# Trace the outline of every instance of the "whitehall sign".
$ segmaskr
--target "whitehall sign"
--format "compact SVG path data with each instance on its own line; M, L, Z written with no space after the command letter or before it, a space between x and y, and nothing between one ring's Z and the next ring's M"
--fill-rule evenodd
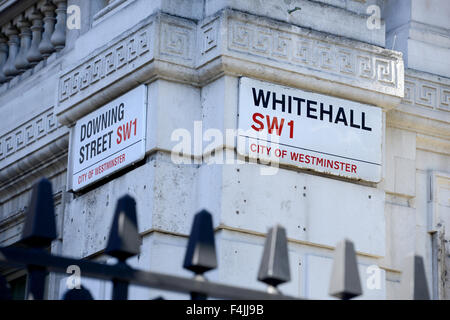
M247 78L241 78L239 88L239 128L238 153L253 159L259 159L335 175L378 183L381 179L382 131L382 110L378 107L366 105L351 101L268 83Z
M71 136L72 190L77 191L109 175L144 158L145 152L146 108L146 85L141 85L77 121Z

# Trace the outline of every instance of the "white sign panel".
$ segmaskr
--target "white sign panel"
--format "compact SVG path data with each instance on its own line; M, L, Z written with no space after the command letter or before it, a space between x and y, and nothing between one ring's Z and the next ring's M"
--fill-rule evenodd
M239 127L238 152L242 155L255 159L270 159L274 162L281 164L293 165L298 167L354 179L376 182L381 181L382 137L382 110L378 107L366 105L351 101L268 83L247 78L241 78L239 89Z
M146 108L146 85L141 85L88 115L78 120L73 131L71 151L72 171L72 189L76 191L110 175L115 172L144 158L145 152Z

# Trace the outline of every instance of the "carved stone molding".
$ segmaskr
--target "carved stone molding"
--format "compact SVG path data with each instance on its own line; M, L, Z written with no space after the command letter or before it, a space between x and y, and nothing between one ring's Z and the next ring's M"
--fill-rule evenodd
M61 113L70 113L72 108L79 103L88 98L93 94L98 92L124 77L129 75L153 59L153 31L154 25L153 19L125 33L120 39L116 39L112 44L98 50L91 54L83 61L67 71L60 77L59 84L57 113L60 115L59 120L63 123L67 124L76 119L84 113L76 109L74 114L61 116Z
M0 137L0 202L4 202L3 198L5 194L12 195L16 194L14 190L22 188L22 185L29 185L32 178L42 174L41 170L50 164L55 158L67 153L68 143L68 128L60 125L57 121L53 106L47 109L31 119L21 124L16 128L8 132ZM64 161L67 161L67 156L64 156ZM51 169L56 170L55 165Z
M51 107L7 133L0 137L0 169L6 166L10 163L9 158L16 154L23 149L38 141L44 137L50 134L58 128L58 124L53 106Z
M401 104L415 106L424 109L439 111L444 111L441 116L446 116L449 121L450 119L450 79L444 77L428 75L428 74L422 72L407 70L405 76L405 94Z
M67 169L68 133L62 137L56 140L42 148L33 152L26 158L22 159L7 167L1 170L0 180L3 182L0 185L0 203L2 203L16 195L31 187L33 182L40 177L45 176L50 177Z
M293 26L286 26L270 22L265 19L256 19L243 14L230 14L227 21L228 41L227 50L256 56L266 59L275 59L277 63L285 64L298 69L309 68L319 73L327 73L322 77L329 78L337 75L336 82L342 82L348 80L359 82L359 86L375 91L382 90L386 93L395 95L399 94L402 81L401 54L393 51L386 50L337 37L322 34Z
M418 71L407 69L405 72L405 93L400 105L395 110L391 111L387 114L387 121L390 126L396 127L443 139L442 143L446 143L450 147L450 79Z
M144 20L103 47L90 54L74 66L67 68L60 76L57 112L58 120L63 124L70 124L99 106L142 83L147 83L159 78L201 86L224 74L245 75L304 88L389 108L398 104L403 96L403 61L400 53L355 41L313 31L287 24L226 9L198 23L190 20L159 13Z
M195 52L196 24L189 20L174 17L164 14L159 14L150 17L112 41L106 46L95 51L82 61L62 74L59 82L58 105L57 110L58 120L64 124L72 123L85 114L111 99L126 92L140 83L150 80L155 75L163 76L168 73L174 74L181 78L187 73L181 69L193 69L195 64ZM192 81L192 77L188 76L184 81ZM162 66L157 62L162 61Z

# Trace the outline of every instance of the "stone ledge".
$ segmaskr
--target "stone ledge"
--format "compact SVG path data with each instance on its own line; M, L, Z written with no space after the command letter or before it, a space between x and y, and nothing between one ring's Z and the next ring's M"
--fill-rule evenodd
M0 204L31 187L34 180L44 175L49 176L65 170L67 165L67 153L69 134L65 135L53 141L41 148L35 151L5 167L0 172L0 179L2 182L0 185Z
M20 124L19 126L0 136L0 169L6 168L21 159L28 156L29 153L33 150L37 150L68 133L68 129L66 127L62 127L57 121L54 108L50 107L32 118ZM0 173L0 178L3 178L2 173Z
M447 140L429 136L421 134L417 134L416 141L416 145L417 149L419 149L431 152L442 154L448 156L450 156L450 140Z
M58 120L63 124L68 125L110 100L140 84L159 78L201 86L225 73L245 75L277 82L281 81L295 87L306 87L310 90L389 108L398 104L403 94L403 61L400 53L360 42L309 30L269 19L225 9L197 24L190 20L159 13L140 22L107 45L98 49L80 62L61 74L60 79L57 112Z
M419 116L425 116L433 119L450 123L450 78L435 75L411 69L407 69L405 72L405 94L401 104L399 110L416 114Z
M241 55L232 55L238 57L245 53L247 60L257 60L252 58L260 58L271 63L282 65L286 69L320 78L380 92L388 95L403 96L403 62L401 53L341 37L310 30L264 18L227 10L222 16L220 33L226 32L228 37L222 45L223 54L237 53Z
M450 79L448 78L419 71L411 69L405 69L405 95L401 102L395 109L388 112L386 118L387 124L390 126L415 132L424 136L428 136L428 139L438 139L441 146L447 145L443 151L447 149L450 142Z
M397 110L393 110L387 113L386 122L387 126L406 130L447 140L450 140L450 127L448 122L429 118L413 113L406 112Z

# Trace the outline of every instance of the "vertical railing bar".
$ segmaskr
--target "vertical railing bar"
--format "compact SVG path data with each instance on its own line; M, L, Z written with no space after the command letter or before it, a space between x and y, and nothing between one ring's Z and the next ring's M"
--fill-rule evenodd
M30 265L27 267L28 273L27 286L25 300L44 300L46 280L48 273L45 267L42 267L34 265Z

